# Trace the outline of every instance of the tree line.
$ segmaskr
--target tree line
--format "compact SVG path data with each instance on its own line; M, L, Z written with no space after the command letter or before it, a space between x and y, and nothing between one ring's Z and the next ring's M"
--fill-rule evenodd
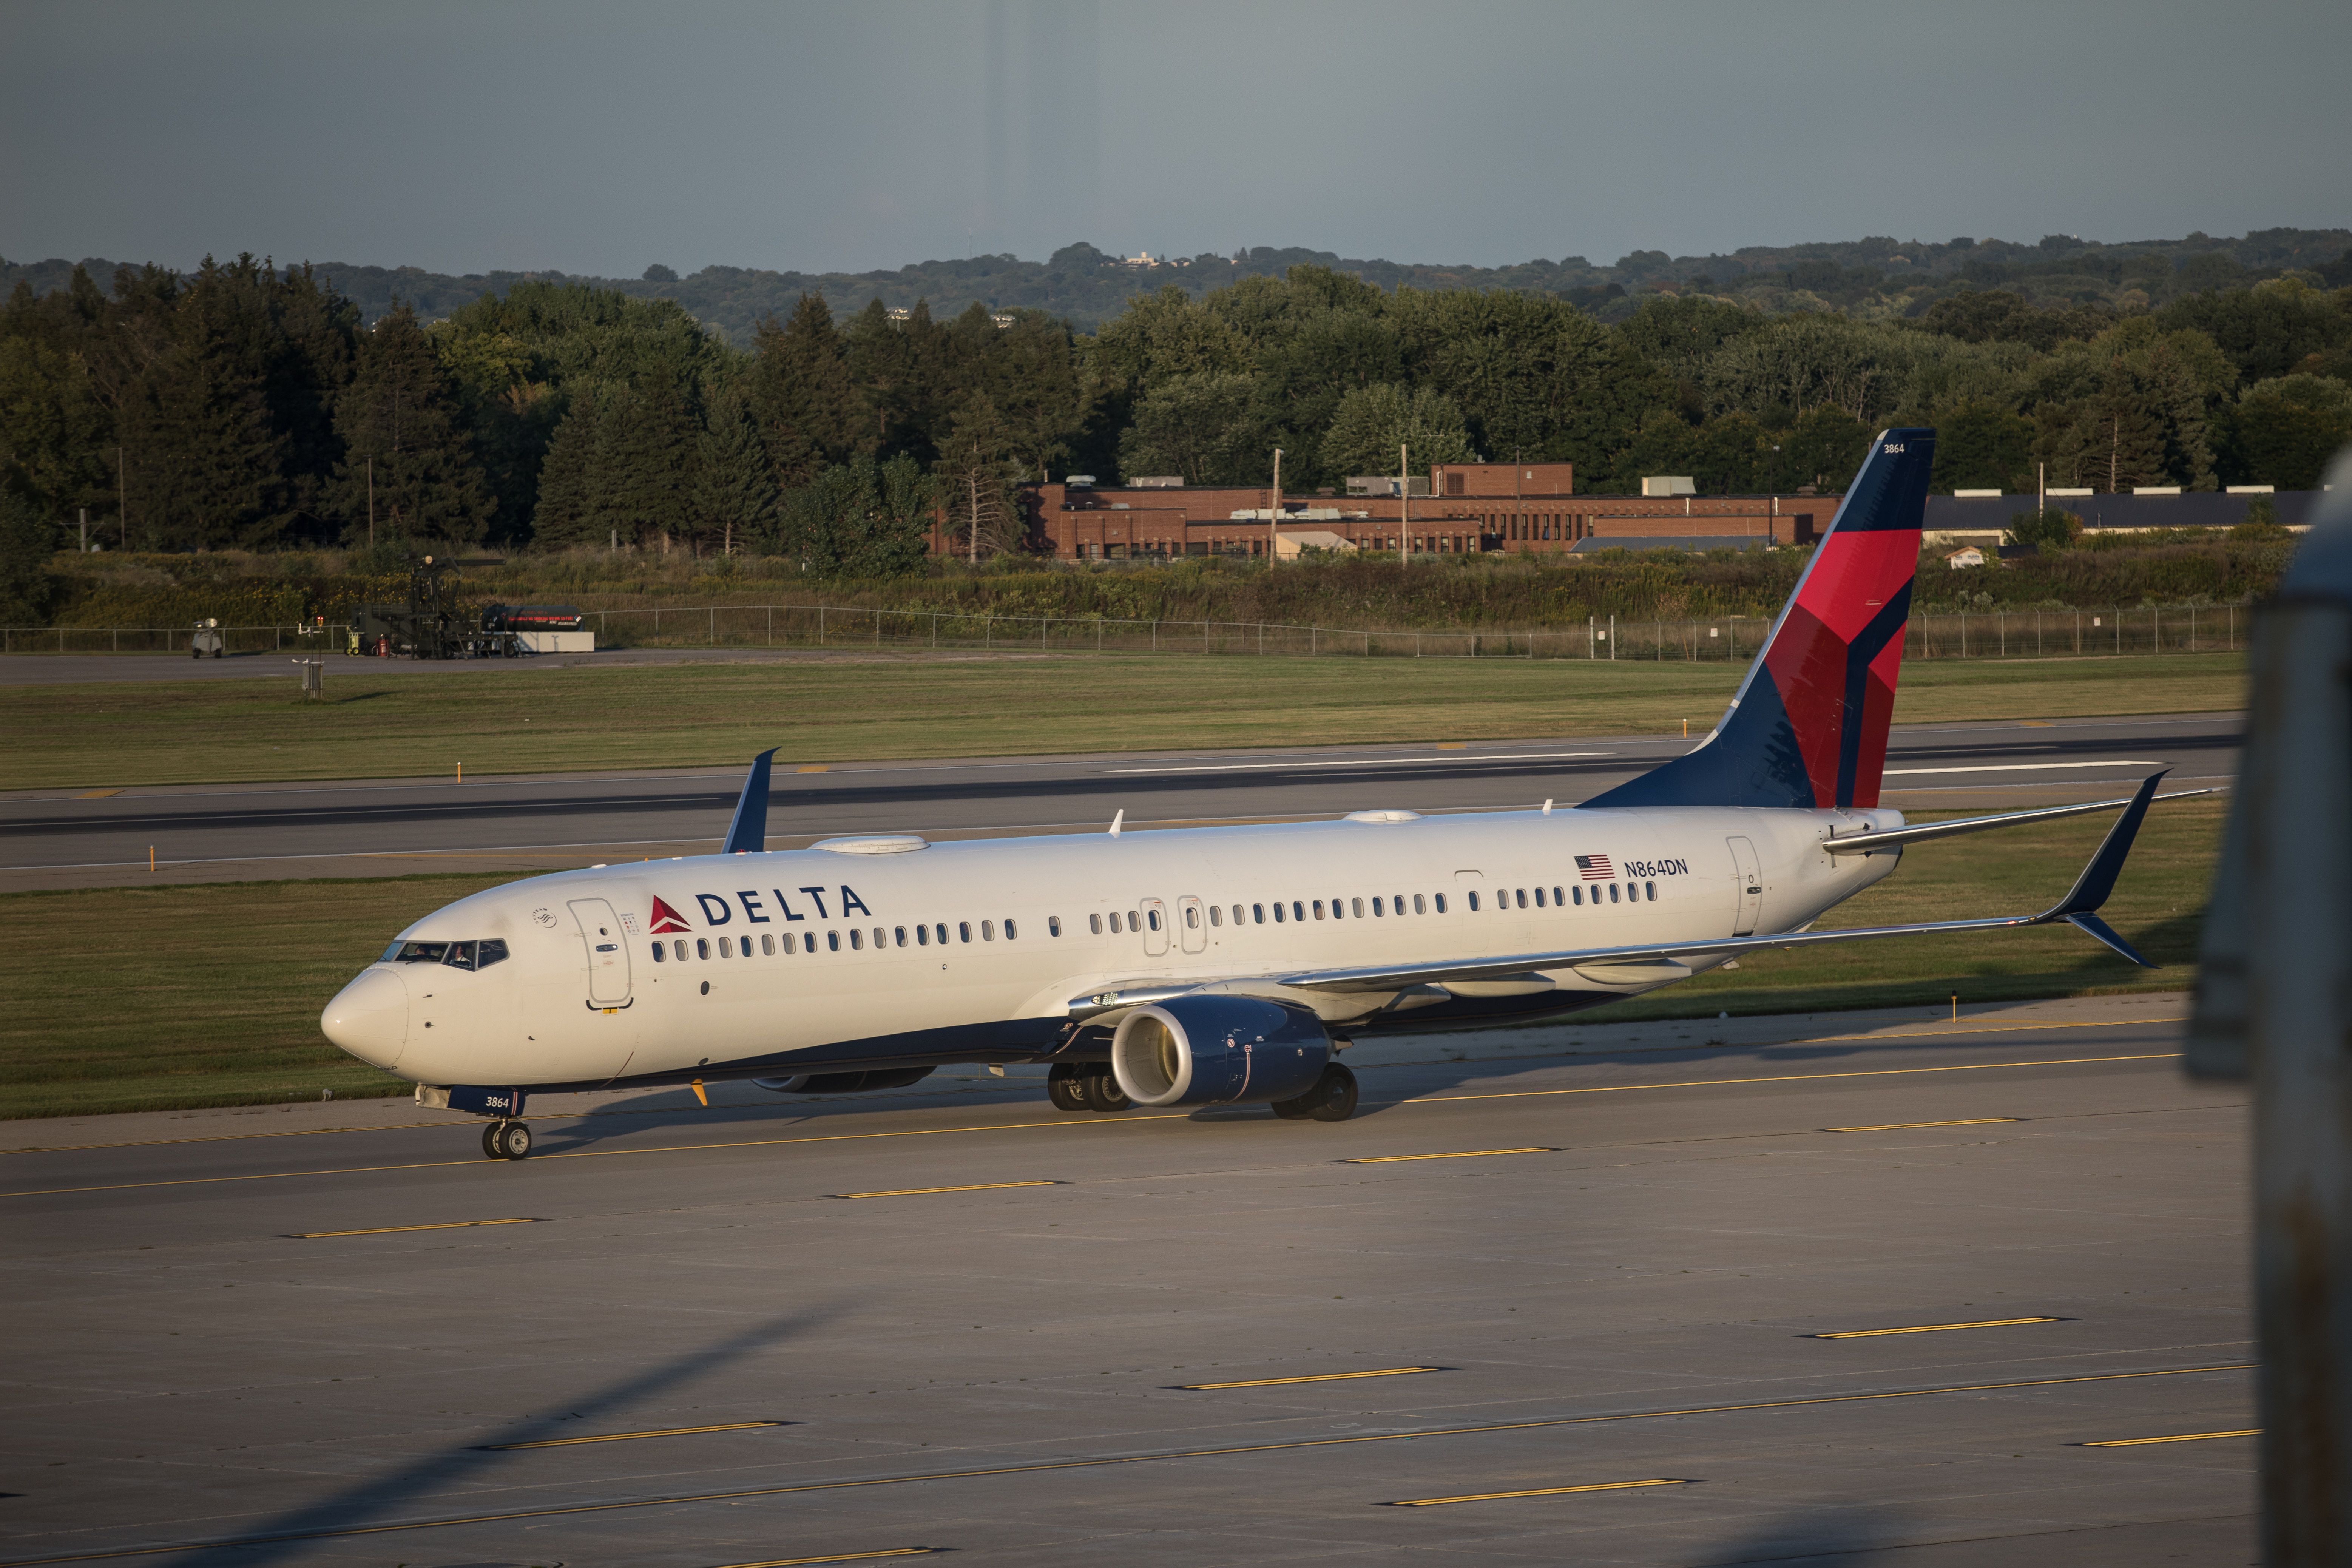
M1812 309L1775 312L1689 286L1658 286L1613 323L1570 299L1501 289L1381 288L1332 268L1305 264L1196 294L1174 287L1139 296L1091 334L1036 310L891 310L878 300L843 318L813 292L736 349L676 304L570 282L520 281L428 322L403 305L372 321L313 269L242 258L184 274L121 267L104 289L81 268L47 295L20 281L0 312L0 484L11 516L61 545L84 509L106 545L169 552L318 545L592 546L793 555L814 576L886 576L920 568L934 515L944 513L958 551L989 555L1022 547L1017 485L1053 475L1177 476L1189 484L1265 485L1279 447L1286 490L1341 489L1348 477L1462 459L1572 461L1580 491L1630 492L1645 473L1691 474L1705 494L1842 488L1876 429L1895 423L1938 426L1937 489L2144 485L2313 487L2327 455L2352 438L2352 293L2293 273L2137 309L2101 300L2052 307L2003 289L1964 289L1909 319L1870 320Z

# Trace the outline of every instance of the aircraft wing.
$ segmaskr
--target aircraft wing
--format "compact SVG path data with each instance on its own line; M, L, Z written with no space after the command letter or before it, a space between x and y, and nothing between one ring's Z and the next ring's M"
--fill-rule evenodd
M1708 939L1681 942L1565 950L1501 956L1475 962L1309 971L1276 977L1277 984L1300 989L1336 992L1388 992L1420 984L1499 979L1544 971L1634 964L1700 955L1731 955L1758 949L1786 948L1930 933L1988 931L2055 923L2072 924L2140 966L2155 968L2097 916L2127 855L2163 773L2146 779L2065 898L2042 913L1928 923Z

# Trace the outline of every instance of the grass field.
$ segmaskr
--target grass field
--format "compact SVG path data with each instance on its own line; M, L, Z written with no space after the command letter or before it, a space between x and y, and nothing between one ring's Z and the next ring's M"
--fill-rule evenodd
M0 788L99 787L146 784L429 775L465 768L481 773L733 763L773 745L788 762L1540 737L1704 731L1722 711L1742 671L1730 664L1115 656L940 662L896 658L804 664L550 668L426 676L387 674L359 659L331 665L325 703L302 703L293 679L0 688ZM2035 661L1910 661L1903 672L1895 720L1909 722L2231 710L2242 702L2243 656L2204 654Z
M311 1100L403 1093L407 1086L341 1055L318 1034L317 1015L332 994L411 919L505 878L467 876L43 892L0 896L0 989L12 1002L0 1024L0 1118ZM2163 968L2139 972L2069 929L1895 941L1748 957L1734 973L1717 973L1588 1016L1666 1016L1940 1004L1956 993L1963 1003L2186 986L2224 810L2216 798L2157 806L2106 912L2113 924ZM2038 910L2063 893L2108 824L2100 816L1916 847L1888 880L1832 912L1824 927Z

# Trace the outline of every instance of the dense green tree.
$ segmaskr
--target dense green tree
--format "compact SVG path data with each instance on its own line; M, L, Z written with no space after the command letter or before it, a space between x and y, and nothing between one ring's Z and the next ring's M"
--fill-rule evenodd
M2352 389L2340 381L2309 374L2294 374L2257 382L2224 414L2220 466L2225 483L2272 484L2283 489L2317 489L2331 458L2352 442Z
M793 488L808 483L819 470L845 458L868 437L865 402L852 378L844 344L823 297L803 293L790 318L780 327L772 316L758 326L750 384L751 405L777 482Z
M2157 323L2169 331L2191 329L2210 339L2231 360L2243 383L2285 375L2313 354L2324 354L2352 343L2352 292L2325 293L2312 289L2300 279L2284 277L2248 288L2196 294L2176 300L2157 312Z
M118 418L126 463L133 544L163 551L267 547L278 542L287 521L283 436L272 426L268 394L272 345L266 302L233 270L207 263L172 304L160 353L132 384Z
M1409 448L1412 470L1425 473L1433 465L1467 462L1473 454L1462 412L1448 399L1428 387L1413 390L1384 382L1349 392L1341 401L1323 437L1318 463L1321 472L1341 478L1399 473L1402 447Z
M948 535L955 549L969 561L991 557L1020 548L1026 525L1016 490L1023 467L1013 453L1012 433L990 395L983 392L971 395L957 413L931 470L935 492L946 518Z
M476 545L487 536L496 504L474 452L471 434L463 421L456 385L408 306L401 304L360 338L352 382L335 401L334 430L345 453L328 500L347 542L369 538L371 508L380 533Z
M707 549L714 541L723 554L732 554L753 540L772 535L780 495L759 436L740 398L730 396L714 405L697 447L688 500L689 527Z
M1134 420L1120 439L1120 470L1125 477L1178 475L1189 485L1262 485L1270 481L1275 432L1256 397L1255 383L1246 375L1201 372L1174 376L1160 384L1136 405Z
M2061 509L2050 508L2040 511L2012 514L2010 525L2004 531L2004 542L2013 545L2031 545L2039 550L2060 550L2071 547L2081 535L2084 524L2078 515Z
M634 521L625 519L614 500L619 475L618 437L635 400L625 386L588 387L572 396L569 409L552 433L538 478L534 536L536 542L552 546L606 545L635 542Z
M1994 403L1968 403L1955 408L1936 422L1937 436L1931 485L1940 492L1959 489L1997 489L2014 493L2032 488L2033 474L2032 448L2035 428L2032 421Z
M1627 343L1644 359L1679 379L1697 382L1707 356L1727 342L1763 325L1768 320L1761 311L1731 300L1697 294L1686 295L1660 294L1649 296L1617 329Z
M921 570L931 518L932 483L915 461L904 453L883 464L862 453L845 464L830 466L785 500L781 517L781 552L798 558L803 571L816 577L888 577Z
M0 475L0 625L22 626L45 625L56 593L56 582L47 570L57 547L58 530L23 485Z

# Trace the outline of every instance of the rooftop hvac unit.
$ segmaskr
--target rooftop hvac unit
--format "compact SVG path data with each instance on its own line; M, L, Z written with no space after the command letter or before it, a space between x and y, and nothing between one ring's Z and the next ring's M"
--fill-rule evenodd
M1689 476L1644 476L1642 480L1642 494L1647 498L1654 498L1696 495L1695 480Z

